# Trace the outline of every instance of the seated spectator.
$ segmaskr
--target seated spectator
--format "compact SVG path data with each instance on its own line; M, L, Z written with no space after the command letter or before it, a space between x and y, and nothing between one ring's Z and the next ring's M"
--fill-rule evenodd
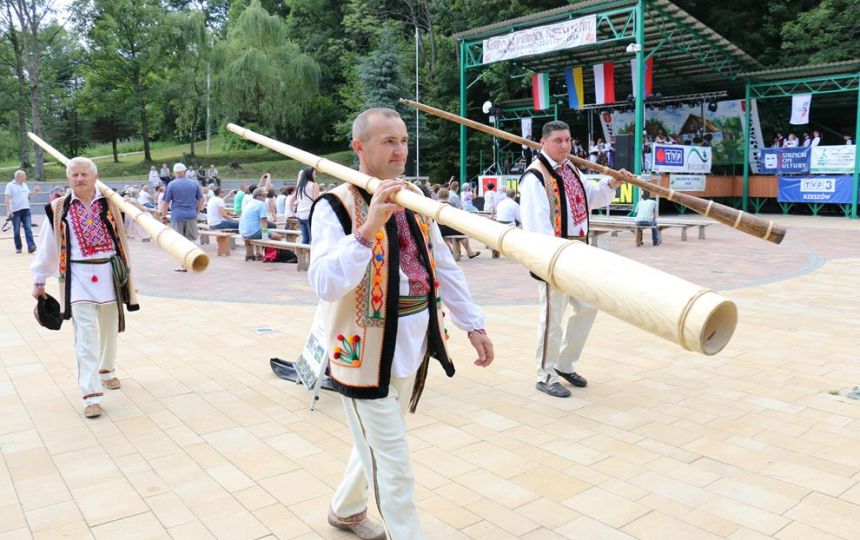
M462 204L462 209L471 212L477 212L478 210L473 203L474 200L471 183L467 183L463 185L461 198Z
M216 168L214 164L210 164L208 171L208 177L210 180L214 180L216 184L220 187L221 183L220 181L220 177L218 169Z
M449 181L448 186L448 193L447 202L452 206L459 209L462 209L462 203L460 198L458 192L460 188L460 182L452 176ZM441 201L441 197L439 200Z
M817 145L821 144L822 139L821 134L819 130L814 130L813 133L813 138L811 144L812 147L819 146Z
M286 214L286 201L289 195L289 187L284 186L280 190L275 200L276 214L279 220Z
M297 218L297 205L298 201L296 195L297 194L296 187L292 186L285 188L287 197L285 203L285 217L288 221L291 218Z
M223 197L223 190L219 187L215 187L209 200L206 207L206 217L208 226L211 230L232 229L238 229L239 223L231 213L226 209Z
M787 148L794 148L799 146L799 141L794 133L792 132L793 133L789 133L788 137L783 146Z
M170 170L167 164L164 162L160 170L159 175L161 182L166 186L172 179Z
M141 189L138 196L138 200L139 204L145 208L151 209L155 209L155 204L152 196L150 192L152 188L148 185L144 185Z
M660 235L656 220L657 216L657 202L649 197L649 192L642 190L640 193L641 197L636 206L636 211L635 222L637 226L651 226L652 240L654 246L658 246L661 242Z
M246 197L248 201L240 217L238 227L240 235L246 239L262 239L262 231L269 228L268 207L266 203L267 191L262 188L255 188L251 194ZM261 248L255 247L254 252L246 252L246 261L253 260L262 260ZM268 237L274 240L280 239L280 235L276 233L271 233Z
M521 222L520 205L515 201L516 194L516 190L512 189L508 189L506 192L506 197L500 201L499 205L496 209L495 220L502 223L511 224L515 226L520 226Z
M235 193L233 201L233 215L241 215L244 200L246 193L247 188L244 184L240 184L240 189Z
M459 242L461 247L465 248L467 255L470 259L480 255L481 252L472 250L468 238L449 238L453 236L462 236L462 233L450 227L440 224L439 226L441 234L452 253L455 253L454 246L454 242ZM449 198L449 190L443 187L439 189L438 196L438 202L442 204L446 204L450 205Z
M200 180L201 184L206 184L208 179L207 176L206 171L203 166L202 164L198 166L197 175L198 179Z

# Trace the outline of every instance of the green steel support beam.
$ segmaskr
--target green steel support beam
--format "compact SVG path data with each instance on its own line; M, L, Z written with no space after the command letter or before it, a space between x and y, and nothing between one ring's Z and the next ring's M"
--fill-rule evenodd
M851 91L860 86L860 74L854 73L850 74L816 77L750 84L754 98L762 99L790 97L794 95L807 93L815 95Z
M860 85L858 85L858 95L854 143L855 145L855 154L853 176L852 208L851 213L852 218L858 218L858 190L860 190L860 166L860 149L857 148L858 141L860 137Z
M742 210L746 212L748 210L749 188L750 158L750 144L751 140L750 131L751 109L752 108L750 94L751 96L751 89L749 81L747 79L745 86L744 142L743 175L743 189Z
M460 63L459 67L460 75L460 116L467 117L467 100L466 77L466 60L465 56L466 52L465 42L460 42L460 53L459 57ZM466 127L460 124L460 181L461 185L466 182L467 166L466 167L467 153L467 148Z
M635 101L634 144L634 174L641 175L643 167L643 141L642 132L645 124L644 119L644 99L645 87L644 83L645 57L644 25L645 21L645 0L638 0L636 8L636 42L639 48L636 53L637 65L637 71L635 75L637 88ZM634 208L639 199L639 190L634 185L632 197Z

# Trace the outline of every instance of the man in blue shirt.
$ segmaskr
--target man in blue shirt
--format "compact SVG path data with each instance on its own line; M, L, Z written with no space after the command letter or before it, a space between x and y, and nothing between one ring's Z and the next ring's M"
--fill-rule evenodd
M636 207L636 211L635 222L637 226L651 226L653 246L657 246L661 243L660 232L657 226L656 217L657 219L657 202L649 197L649 193L643 190L639 192L641 197Z
M204 208L204 198L200 187L196 181L186 177L186 166L182 163L176 163L173 168L175 179L168 185L164 195L160 211L166 216L169 204L171 217L170 219L171 227L188 239L194 241L198 240L197 217L199 212ZM178 272L187 272L185 264L174 270Z
M246 239L263 239L262 230L268 228L268 208L265 201L268 191L264 188L256 188L249 196L253 198L246 206L240 217L239 224L239 234ZM246 261L252 260L256 257L250 250L250 248L246 248ZM271 233L268 239L278 240L282 237L276 233ZM261 258L259 252L256 256Z

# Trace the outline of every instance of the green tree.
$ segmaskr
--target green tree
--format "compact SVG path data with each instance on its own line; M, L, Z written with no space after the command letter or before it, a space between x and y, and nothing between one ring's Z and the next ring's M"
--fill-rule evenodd
M382 32L377 46L360 65L359 72L359 81L364 99L363 108L384 107L395 109L402 109L398 101L405 93L406 84L403 73L403 67L400 57L396 54L397 45L394 38L394 28L386 27Z
M840 61L860 58L860 0L823 0L816 6L799 14L795 20L782 26L782 48L784 57L790 59L791 65L799 65Z
M268 132L277 135L287 135L300 128L319 93L320 67L313 59L302 53L297 45L289 40L284 21L278 17L267 13L257 0L253 0L234 23L230 22L227 39L217 45L213 53L214 95L218 96L218 109L222 119L257 125Z
M160 0L94 0L83 11L81 18L85 27L90 53L87 72L88 82L93 81L96 88L119 88L132 98L126 102L133 104L139 117L139 130L143 143L145 160L151 161L149 108L153 90L160 81L164 67L164 60L161 56L164 38L163 19L163 7Z

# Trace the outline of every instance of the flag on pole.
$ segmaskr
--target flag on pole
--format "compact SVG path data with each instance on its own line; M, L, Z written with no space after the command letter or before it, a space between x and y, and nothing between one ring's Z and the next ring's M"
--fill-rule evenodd
M808 124L811 105L812 94L792 95L792 111L790 120L790 124L799 125Z
M585 106L583 76L583 67L577 67L575 68L566 68L565 73L567 85L569 107L572 109L579 109Z
M593 66L595 85L596 104L601 104L612 103L616 101L615 97L614 78L614 63L601 63Z
M644 83L645 89L645 98L653 93L653 55L646 60L645 65ZM631 59L631 74L634 98L638 95L638 85L636 84L637 70L637 59Z
M549 82L549 78L548 73L537 73L532 75L532 86L533 108L536 110L543 110L548 108L550 103Z

